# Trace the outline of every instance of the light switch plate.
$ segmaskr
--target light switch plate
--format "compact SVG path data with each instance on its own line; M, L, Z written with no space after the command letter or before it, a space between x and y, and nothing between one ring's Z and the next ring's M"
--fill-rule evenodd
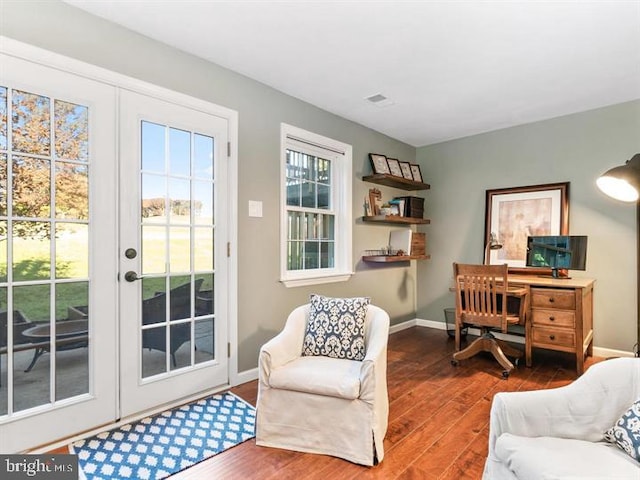
M248 205L249 217L261 217L263 216L262 209L262 202L260 201L253 201L249 200Z

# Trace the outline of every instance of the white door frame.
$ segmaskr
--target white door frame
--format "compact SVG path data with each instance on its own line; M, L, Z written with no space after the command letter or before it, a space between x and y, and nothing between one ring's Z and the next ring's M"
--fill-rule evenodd
M228 120L229 162L227 173L228 179L228 240L230 244L228 291L229 298L228 311L228 339L230 346L229 369L229 382L232 387L244 381L244 376L238 372L238 257L237 253L238 237L238 112L188 95L177 92L84 62L0 35L0 52L5 54L81 76L119 88L127 89L225 118ZM113 258L114 264L117 263L117 258ZM113 205L115 211L118 205ZM113 333L119 336L119 331Z

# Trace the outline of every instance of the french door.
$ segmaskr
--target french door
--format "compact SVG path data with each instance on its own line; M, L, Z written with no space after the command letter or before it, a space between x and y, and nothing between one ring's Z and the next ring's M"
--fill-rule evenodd
M68 59L51 59L39 50L34 55L56 65L56 69L7 54L0 52L0 453L18 452L104 426L114 421L190 397L228 383L228 340L230 277L236 278L228 268L229 211L235 211L227 185L229 123L236 129L235 113L115 75L108 82L91 80L93 68ZM120 83L168 97L173 101L161 100L121 87ZM80 75L64 72L68 62Z
M117 417L116 361L117 291L116 277L117 233L116 200L115 89L110 86L12 57L0 53L0 445L0 453L15 452L111 422Z
M120 250L121 388L121 415L125 416L224 384L228 381L227 336L227 211L226 198L228 121L223 118L147 96L123 90L120 97L121 129L120 178L121 232Z

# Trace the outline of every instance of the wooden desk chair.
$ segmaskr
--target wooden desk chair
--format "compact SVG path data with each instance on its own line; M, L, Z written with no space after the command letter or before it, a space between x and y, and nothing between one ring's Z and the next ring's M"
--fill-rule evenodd
M457 365L460 360L466 359L480 352L490 352L504 369L502 375L506 380L514 366L506 355L514 357L517 363L522 354L519 350L498 339L491 333L491 329L499 329L502 333L506 333L508 325L513 324L523 323L526 310L526 290L516 292L520 299L520 307L517 314L509 313L507 308L508 282L508 265L473 265L453 263L456 286L456 299L455 352L453 356L452 364ZM481 335L462 351L460 344L461 337L460 332L465 326L475 326L481 328Z

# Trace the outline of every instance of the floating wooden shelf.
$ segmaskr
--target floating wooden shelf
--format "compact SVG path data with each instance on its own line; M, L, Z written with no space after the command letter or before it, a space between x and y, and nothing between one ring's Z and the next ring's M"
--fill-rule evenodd
M363 256L362 260L366 262L384 263L403 262L413 260L423 260L430 259L430 255L376 255L372 256Z
M373 175L364 176L363 181L408 190L426 190L430 189L430 185L425 183L419 182L388 174L371 174Z
M379 215L375 216L365 216L361 218L365 222L375 223L398 224L411 224L409 225L418 224L430 224L430 220L422 218L410 217L394 215Z

